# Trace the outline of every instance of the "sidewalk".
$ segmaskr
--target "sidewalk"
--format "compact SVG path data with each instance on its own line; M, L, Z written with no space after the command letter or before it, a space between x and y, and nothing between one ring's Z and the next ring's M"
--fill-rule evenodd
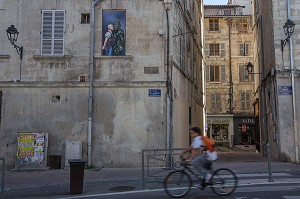
M37 189L61 187L69 187L70 171L68 170L46 170L42 171L24 171L20 172L16 171L5 171L5 193L16 192L33 189ZM249 174L247 178L251 178L251 174L262 174L260 179L268 179L268 161L259 154L254 152L236 151L232 152L228 151L226 152L219 152L219 160L214 163L214 169L223 167L231 169L239 176L245 175ZM106 187L102 189L107 191L110 187L108 186L116 186L122 184L127 181L130 182L134 182L140 185L142 184L142 168L104 168L97 170L84 170L84 187L101 183L104 183ZM271 162L271 168L274 180L279 179L283 173L288 174L294 178L300 178L300 165L291 163L281 162Z

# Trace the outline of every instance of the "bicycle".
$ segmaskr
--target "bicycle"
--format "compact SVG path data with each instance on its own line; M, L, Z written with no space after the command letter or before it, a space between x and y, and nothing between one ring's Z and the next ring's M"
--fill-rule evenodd
M225 196L229 195L234 192L237 186L238 182L237 176L232 170L225 168L220 168L214 171L212 167L212 162L208 162L205 166L212 175L209 182L205 182L205 178L200 177L195 173L191 167L191 164L185 162L185 160L181 158L180 165L182 168L171 172L167 175L164 181L163 186L164 184L164 189L168 195L175 198L179 198L187 195L190 191L193 184L193 177L199 181L202 185L202 191L205 187L210 186L213 192L221 196Z

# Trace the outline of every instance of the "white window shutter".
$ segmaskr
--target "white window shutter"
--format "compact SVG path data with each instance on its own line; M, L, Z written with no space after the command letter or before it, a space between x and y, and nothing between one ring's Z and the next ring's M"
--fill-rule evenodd
M51 11L43 11L42 14L42 39L41 54L51 54L52 50L52 41L53 25L52 27L53 19L53 12Z
M55 11L54 29L54 43L53 54L58 55L62 55L64 51L64 28L65 12L63 11Z
M42 12L42 30L41 41L42 39L41 54L44 55L63 55L64 53L64 35L65 15L65 11L61 10L45 10L43 11Z

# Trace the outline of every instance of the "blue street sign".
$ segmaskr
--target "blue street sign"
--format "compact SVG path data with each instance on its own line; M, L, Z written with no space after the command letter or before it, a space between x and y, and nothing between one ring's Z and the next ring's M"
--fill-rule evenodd
M161 97L161 89L149 89L148 92L148 96L151 97Z
M292 95L292 86L278 86L278 94L281 95Z

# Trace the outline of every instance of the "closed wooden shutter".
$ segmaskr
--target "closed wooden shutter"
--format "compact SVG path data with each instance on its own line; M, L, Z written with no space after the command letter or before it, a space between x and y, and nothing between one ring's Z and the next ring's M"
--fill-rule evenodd
M221 65L221 82L225 82L226 78L226 66L225 65Z
M242 42L240 45L239 43L240 56L244 56L244 44Z
M220 51L221 55L221 56L225 56L225 44L223 42L221 45L221 50L220 48L221 52Z
M210 82L210 66L206 66L206 82Z
M64 53L64 35L65 15L65 11L63 10L43 10L42 13L42 22L41 49L41 54L44 55L63 55Z

